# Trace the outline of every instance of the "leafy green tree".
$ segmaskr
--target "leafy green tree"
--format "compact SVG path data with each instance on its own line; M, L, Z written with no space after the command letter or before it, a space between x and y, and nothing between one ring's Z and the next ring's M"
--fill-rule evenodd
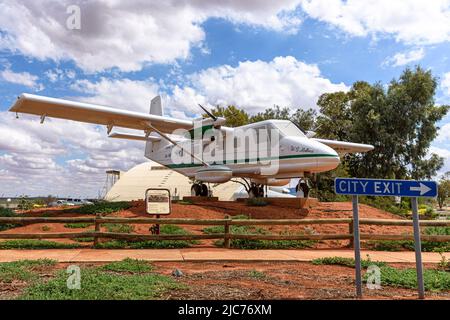
M249 116L247 112L232 105L229 106L225 108L220 106L218 106L217 107L211 110L212 114L219 117L224 117L226 120L226 126L232 127L236 127L244 125L249 123Z
M450 172L447 172L441 179L439 183L438 190L438 194L437 198L438 204L440 209L442 209L446 203L447 199L450 198Z
M319 99L318 103L321 113L318 117L317 122L319 135L327 138L371 144L375 146L375 150L362 154L348 155L344 158L347 163L350 176L364 177L395 178L399 179L408 178L418 179L431 177L441 168L443 163L441 158L434 154L427 160L427 154L431 143L436 137L438 128L436 124L448 112L449 106L435 106L434 99L437 83L430 71L417 67L413 70L407 68L399 78L392 80L387 89L379 83L372 85L365 82L356 82L348 92L340 92L322 95Z
M315 130L317 113L315 110L310 108L309 110L298 109L291 115L290 120L293 122L300 128L304 131L313 130Z
M281 120L289 120L291 111L290 108L286 107L282 108L281 107L276 105L272 108L267 108L264 112L260 112L250 117L250 123L258 122L261 121L274 119Z

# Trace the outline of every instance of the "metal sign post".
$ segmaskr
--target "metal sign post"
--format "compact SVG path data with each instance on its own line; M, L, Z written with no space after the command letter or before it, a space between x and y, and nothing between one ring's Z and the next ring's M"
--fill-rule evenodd
M425 297L424 289L423 270L421 247L420 229L419 220L418 205L418 201L417 197L411 198L412 208L413 219L414 237L415 250L416 268L418 288L419 299L424 299Z
M358 201L358 195L381 196L390 196L411 197L412 206L414 234L416 267L418 286L419 299L425 299L424 289L423 270L421 247L420 230L418 208L418 197L437 197L437 183L433 181L392 180L377 179L335 178L335 194L352 195L353 207L353 224L356 278L356 291L358 299L362 297L361 270L360 243Z
M362 298L362 289L361 266L360 242L359 227L359 214L358 199L358 195L352 195L353 213L353 230L354 242L355 264L356 288L356 293L358 298Z

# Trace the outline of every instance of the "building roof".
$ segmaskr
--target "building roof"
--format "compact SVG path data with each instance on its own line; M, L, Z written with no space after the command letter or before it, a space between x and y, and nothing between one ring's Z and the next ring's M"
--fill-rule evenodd
M181 174L160 165L154 162L150 161L138 165L132 168L128 171L120 174L120 178L105 195L105 200L112 201L128 201L142 199L144 198L145 192L148 188L165 188L170 190L171 194L180 196L180 200L184 196L191 196L191 184L189 179ZM212 183L213 195L218 197L221 201L233 200L235 193L240 191L243 188L238 184L231 182L227 182L214 187Z

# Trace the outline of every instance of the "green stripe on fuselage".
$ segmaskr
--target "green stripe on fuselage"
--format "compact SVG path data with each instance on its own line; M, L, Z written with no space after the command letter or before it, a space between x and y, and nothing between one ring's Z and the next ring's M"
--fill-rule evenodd
M256 159L235 160L226 162L218 163L209 163L212 165L216 165L237 164L241 164L245 163L262 161L275 160L277 159L281 160L285 159L306 158L320 158L325 157L338 158L337 156L329 154L303 154L301 155L289 155L277 157L260 158ZM181 164L171 164L163 165L171 169L180 168L200 167L204 164L192 163L185 163Z

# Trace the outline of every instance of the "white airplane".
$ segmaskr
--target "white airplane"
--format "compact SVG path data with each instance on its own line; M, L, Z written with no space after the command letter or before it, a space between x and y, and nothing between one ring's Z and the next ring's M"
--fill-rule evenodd
M39 115L42 124L47 117L58 118L106 126L109 137L115 138L146 141L145 157L189 177L193 182L191 190L193 195L202 196L210 195L207 183L223 183L231 180L243 184L251 197L259 197L264 195L264 186L282 186L288 184L291 178L306 178L313 174L333 170L340 164L339 154L367 152L375 148L371 145L313 138L315 132L304 132L289 120L267 120L235 128L225 127L226 118L216 117L200 106L210 117L206 119L184 120L164 116L160 96L155 97L151 102L150 114L135 112L97 105L28 94L22 94L10 109L11 112ZM242 132L250 131L256 129L256 139L267 139L266 149L269 149L271 136L278 136L275 146L276 150L264 150L266 157L251 158L251 153L237 145ZM205 148L213 143L224 154L223 161L211 161L205 160L195 152L196 145ZM216 133L229 137L233 137L234 145L220 144L216 139ZM126 133L110 132L116 127L139 130L144 133L140 135ZM307 198L308 185L301 179L296 189L302 191ZM173 154L183 155L188 157L189 161L180 163L173 160ZM276 161L276 171L266 169ZM200 137L194 128L201 129ZM186 134L173 131L183 129ZM262 137L258 132L269 132ZM211 130L214 134L205 134L207 130Z

